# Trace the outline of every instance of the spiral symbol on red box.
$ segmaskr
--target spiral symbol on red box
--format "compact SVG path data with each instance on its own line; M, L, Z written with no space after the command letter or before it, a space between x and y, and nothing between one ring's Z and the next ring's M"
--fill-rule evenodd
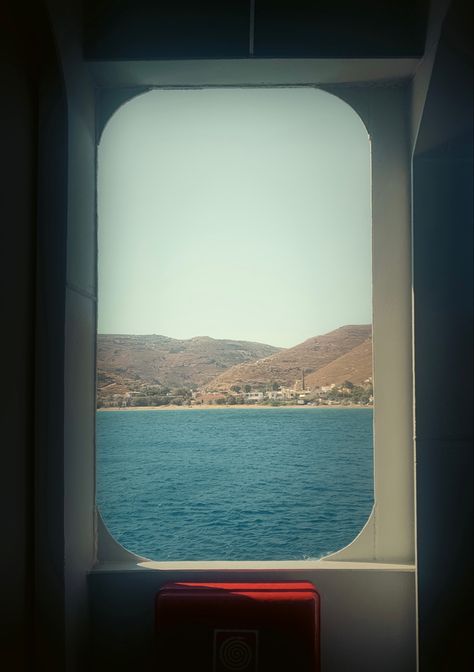
M252 650L248 643L243 638L237 637L228 637L221 645L219 651L219 659L226 669L236 672L245 671L251 663L253 655Z

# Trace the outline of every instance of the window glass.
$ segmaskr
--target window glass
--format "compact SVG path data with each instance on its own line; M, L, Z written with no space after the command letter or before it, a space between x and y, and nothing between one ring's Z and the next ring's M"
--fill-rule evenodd
M335 97L313 88L154 90L132 100L115 113L102 135L98 157L99 304L97 404L97 499L103 518L116 539L135 553L157 560L269 560L317 558L349 544L367 520L373 505L370 148L366 129L352 109Z

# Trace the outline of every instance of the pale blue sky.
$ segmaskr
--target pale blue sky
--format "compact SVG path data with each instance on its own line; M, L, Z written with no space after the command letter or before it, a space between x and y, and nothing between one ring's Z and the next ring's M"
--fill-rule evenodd
M181 339L205 334L216 338L246 339L287 347L343 325L371 323L371 260L370 151L367 131L351 107L328 93L310 88L260 89L155 90L139 96L121 107L108 123L99 145L98 208L99 246L99 333L160 334Z

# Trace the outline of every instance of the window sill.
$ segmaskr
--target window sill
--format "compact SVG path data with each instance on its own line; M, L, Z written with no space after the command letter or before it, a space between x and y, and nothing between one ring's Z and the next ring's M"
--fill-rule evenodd
M309 571L368 571L401 572L414 573L415 569L415 564L401 564L374 562L359 562L322 560L280 561L183 561L175 562L140 560L136 561L107 561L99 563L90 570L90 574L102 574L153 571L205 572L218 573L222 571L242 571L289 572L296 571L300 572Z

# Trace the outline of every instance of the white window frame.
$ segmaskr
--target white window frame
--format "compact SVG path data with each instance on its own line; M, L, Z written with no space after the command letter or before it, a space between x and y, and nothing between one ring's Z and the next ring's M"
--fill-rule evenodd
M93 70L99 90L98 138L107 120L124 102L150 89L172 88L296 86L317 87L335 95L352 107L367 128L372 148L373 305L374 451L374 507L366 526L348 546L320 560L247 562L165 562L149 561L126 550L111 536L97 512L98 554L99 567L115 563L150 569L300 569L318 569L337 566L340 562L410 566L414 564L415 538L412 381L410 163L409 127L407 121L407 86L403 76L395 81L377 80L376 74L370 85L333 81L341 78L330 69L321 75L321 65L311 61L280 61L277 67L269 61L188 61L127 64L124 75L120 64L96 64ZM357 80L357 67L353 66L352 77ZM346 76L352 71L346 65Z
M54 460L58 449L55 443L43 459L38 491L43 527L40 563L48 571L39 573L48 601L52 594L65 627L66 653L71 670L88 637L87 626L90 621L94 642L94 657L108 665L111 658L139 666L153 655L153 599L164 582L171 580L310 580L318 587L322 606L321 653L325 671L350 670L355 659L367 670L416 670L416 580L414 562L414 462L412 418L410 216L410 82L418 63L417 59L363 60L266 60L83 63L79 38L67 20L56 29L66 87L68 136L67 253L64 395L64 463L58 468ZM373 186L374 370L376 392L374 469L376 502L370 521L351 545L322 561L242 563L148 563L124 550L102 527L95 505L95 450L96 236L95 205L96 178L96 141L106 120L124 101L149 88L170 86L180 88L187 86L316 86L335 94L352 106L367 127L372 143ZM48 554L51 546L62 567L51 565ZM64 512L63 535L56 535L56 522ZM57 512L56 502L64 501L64 511Z

